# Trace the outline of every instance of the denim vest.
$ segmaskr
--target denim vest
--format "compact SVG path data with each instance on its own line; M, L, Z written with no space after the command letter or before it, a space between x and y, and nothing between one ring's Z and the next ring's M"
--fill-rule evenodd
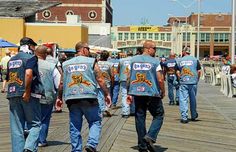
M167 80L169 80L173 81L176 76L177 67L177 63L175 59L170 59L164 63L164 65L166 69L167 76Z
M196 84L198 83L198 79L197 64L197 59L195 57L191 56L184 56L184 57L178 60L178 65L180 72L180 84Z
M35 57L33 55L22 52L20 52L15 56L14 56L9 60L8 65L8 76L9 78L8 83L8 87L7 98L20 97L22 97L25 91L25 77L26 65L27 61L33 57ZM36 95L44 95L45 92L44 91L43 87L38 70L38 65L34 67L33 68L33 79L31 85L31 96L33 92Z
M112 63L112 72L114 76L114 81L119 81L119 73L118 69L119 63L119 59L112 59L108 61Z
M111 84L111 68L112 66L110 62L108 61L98 61L98 65L100 69L102 72L103 78L104 76L105 82L107 87L110 88ZM99 88L100 88L99 84L98 87Z
M130 57L126 57L128 58L124 58L120 60L120 68L119 77L120 81L127 81L127 75L129 71L130 67L130 63L132 58Z
M129 94L132 95L139 96L143 96L160 97L160 89L157 77L156 70L157 68L160 64L159 60L147 55L140 55L132 57L131 64L130 79L130 83Z
M62 67L63 67L64 78L63 79L63 96L65 101L72 99L76 99L91 98L96 99L97 97L97 82L95 78L94 69L95 59L93 58L81 56L78 56L64 62L63 63Z
M54 84L53 72L55 68L55 64L52 63L45 60L39 59L38 61L39 67L39 71L44 88L45 92L45 99L40 99L40 103L43 104L51 104L55 101L56 97L56 92Z

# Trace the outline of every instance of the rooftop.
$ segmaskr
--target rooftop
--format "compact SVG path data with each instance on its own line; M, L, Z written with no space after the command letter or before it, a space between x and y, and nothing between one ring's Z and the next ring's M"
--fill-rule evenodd
M4 1L0 0L0 17L20 17L25 18L33 15L38 12L60 4L62 3L54 1L46 2L41 2L32 0L28 0L16 1L18 0L12 1Z

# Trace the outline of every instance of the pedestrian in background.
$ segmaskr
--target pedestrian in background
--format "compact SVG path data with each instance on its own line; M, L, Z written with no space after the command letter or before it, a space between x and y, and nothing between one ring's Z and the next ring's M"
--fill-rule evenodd
M1 93L5 93L6 92L5 88L6 89L7 80L6 82L7 67L8 61L10 60L11 56L11 52L7 49L5 52L6 56L4 56L1 60L0 65L2 77L2 81L3 81Z
M131 66L130 75L128 83L129 87L129 91L128 94L134 96L135 108L135 123L136 129L138 136L138 146L140 152L147 152L147 149L152 152L154 152L155 148L153 144L156 142L157 136L160 130L163 123L164 115L164 110L162 102L162 98L165 96L164 79L160 63L155 57L156 49L156 44L150 40L146 40L143 45L143 54L132 57L131 62ZM147 108L151 114L153 118L148 132L146 130L146 112Z
M190 56L190 50L187 46L182 52L182 58L178 60L178 69L179 71L177 73L179 80L180 84L179 95L179 105L181 117L180 123L188 123L188 98L190 101L190 106L191 116L191 120L194 121L198 118L197 107L196 94L197 96L197 87L198 83L201 73L201 67L199 62L200 61L195 58L196 57Z
M165 62L163 64L164 78L165 76L167 81L168 87L168 93L169 101L169 105L174 105L176 102L176 105L179 105L179 84L176 73L178 68L177 63L175 59L175 55L174 52L170 52L169 59ZM176 97L174 97L174 88L176 91Z
M46 138L47 138L50 121L53 108L53 107L55 103L57 94L56 94L60 81L61 76L59 72L54 63L53 63L46 61L47 51L47 47L45 46L38 46L35 52L35 53L38 58L38 62L39 70L42 82L45 92L45 98L41 99L40 98L41 110L41 129L39 137L39 142L38 146L40 147L44 147L48 145Z
M110 93L111 84L113 80L112 79L112 73L111 68L112 70L112 64L108 61L107 60L109 56L109 52L104 50L104 51L101 52L99 62L98 60L98 65L101 71L105 81L106 85L106 86L108 89ZM98 86L98 100L101 111L103 115L104 116L108 116L108 117L112 116L110 112L108 107L105 104L105 99L103 90L101 89L99 85Z
M67 105L69 110L70 124L70 136L72 148L71 152L82 152L82 141L81 130L83 122L83 115L87 121L89 125L89 131L87 143L84 149L88 152L96 152L96 148L99 143L102 125L101 126L102 116L97 98L97 94L98 90L96 85L99 84L104 93L106 105L110 107L111 103L111 99L110 94L105 82L104 78L100 69L94 58L87 57L91 54L87 43L82 42L78 42L75 47L76 53L77 51L76 57L66 61L63 64L63 80L60 85L64 85L63 96L65 101ZM61 93L59 99L62 99Z
M121 97L122 109L122 116L123 118L127 118L131 115L134 115L134 110L135 112L134 106L134 102L131 102L127 101L127 80L130 68L130 64L133 54L132 52L128 52L127 55L127 57L125 58L120 59L119 68L120 73L119 71L120 88Z
M10 59L8 63L7 74L8 87L7 98L9 100L10 112L10 119L12 146L12 152L33 152L37 151L39 134L40 133L41 119L41 108L39 100L44 95L44 91L42 83L40 77L38 69L38 58L32 54L34 54L35 46L37 45L31 38L25 37L20 40L20 45L21 45L19 53ZM25 124L30 132L25 140L24 134Z

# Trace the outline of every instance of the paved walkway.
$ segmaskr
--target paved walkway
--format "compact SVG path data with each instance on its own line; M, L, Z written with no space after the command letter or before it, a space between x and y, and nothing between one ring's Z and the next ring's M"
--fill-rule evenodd
M169 106L167 96L164 100L165 114L165 120L156 144L156 148L158 152L236 152L236 98L230 98L226 97L220 92L220 88L215 86L211 86L208 84L201 82L198 91L198 105L199 121L183 124L179 123L179 111L178 106ZM134 116L127 119L121 118L120 113L120 108L112 111L114 115L110 118L103 118L103 127L101 141L98 147L99 152L130 152L137 151L137 137L134 124ZM55 113L53 114L48 138L49 146L38 150L41 152L68 152L71 150L70 143L68 125L68 112L65 107L63 113ZM0 152L7 152L11 151L10 147L9 126L8 103L3 94L0 97ZM86 122L84 122L82 133L85 142L88 134L88 127ZM149 125L152 118L148 114L147 123Z

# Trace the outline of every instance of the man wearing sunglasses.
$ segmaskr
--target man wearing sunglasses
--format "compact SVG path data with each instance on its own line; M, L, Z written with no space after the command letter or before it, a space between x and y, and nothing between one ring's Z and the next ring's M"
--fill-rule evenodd
M89 135L85 149L88 152L96 152L96 148L99 142L101 130L102 126L101 127L102 116L101 112L97 98L97 91L98 93L97 84L98 84L104 93L105 101L107 106L110 107L111 105L111 99L110 94L105 82L104 78L100 69L94 58L89 57L90 53L89 48L87 43L83 42L78 42L75 47L75 49L77 52L76 57L66 61L63 64L63 79L59 88L59 99L62 99L61 89L63 84L63 97L67 105L69 110L70 124L70 136L72 148L71 152L82 152L82 139L81 132L83 117L84 115L89 125Z

